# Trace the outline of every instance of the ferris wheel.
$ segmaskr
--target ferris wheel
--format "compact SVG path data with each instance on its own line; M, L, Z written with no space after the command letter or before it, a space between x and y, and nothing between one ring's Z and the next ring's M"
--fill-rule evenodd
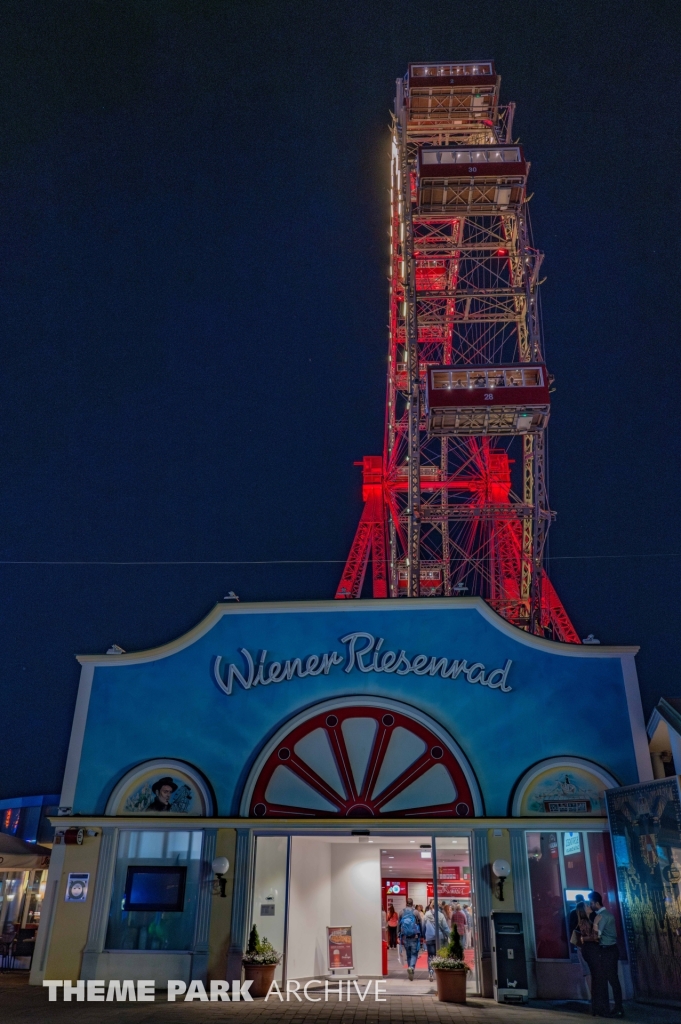
M528 161L522 146L513 140L514 104L499 105L500 80L491 61L410 65L404 79L398 79L392 133L390 236L391 240L388 372L384 455L363 458L363 514L335 597L359 598L371 560L374 597L479 595L513 625L566 642L581 642L549 578L544 565L546 537L553 517L546 486L546 432L550 416L553 378L545 365L539 307L539 283L543 255L533 244L527 204Z

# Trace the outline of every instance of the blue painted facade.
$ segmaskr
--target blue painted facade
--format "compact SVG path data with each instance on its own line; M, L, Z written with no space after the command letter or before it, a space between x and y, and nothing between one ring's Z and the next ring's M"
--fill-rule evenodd
M217 815L236 817L249 771L266 741L294 716L319 702L355 696L393 699L414 708L440 725L463 750L478 781L486 816L507 816L517 781L537 762L564 756L592 761L624 786L640 781L641 749L647 749L634 666L635 648L575 647L534 638L508 625L479 599L330 602L280 605L219 605L195 630L175 643L142 654L82 657L81 723L74 726L67 773L74 780L73 814L103 814L114 786L135 766L157 758L185 761L203 773L215 796ZM230 696L226 692L230 663L247 679L242 648L249 651L256 665L262 650L267 650L266 665L300 657L303 671L309 655L339 654L327 673L244 687L235 675ZM347 672L350 643L340 640L356 632L384 639L376 660L380 669L385 652L405 652L397 672L364 671L356 664ZM462 661L467 663L456 679L427 674L435 658ZM364 669L373 663L373 651L363 658ZM359 639L356 647L369 646L369 640Z

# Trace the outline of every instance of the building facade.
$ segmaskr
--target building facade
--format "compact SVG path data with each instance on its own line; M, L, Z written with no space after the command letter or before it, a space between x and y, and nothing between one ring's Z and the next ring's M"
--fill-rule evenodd
M528 634L507 623L478 598L219 605L190 633L163 647L135 654L83 656L81 679L32 978L145 979L235 978L252 924L283 953L280 978L324 977L329 968L324 930L335 925L352 926L355 971L362 976L382 975L383 909L413 893L419 903L433 898L470 915L465 942L473 989L490 996L495 990L490 931L493 910L521 911L530 994L546 998L583 995L582 969L569 945L568 915L578 895L598 888L619 917L616 878L608 830L605 791L650 781L652 771L635 667L636 648L561 644ZM211 865L218 855L231 863L222 886ZM511 873L501 886L492 865L507 860ZM628 985L626 946L622 943L623 977Z

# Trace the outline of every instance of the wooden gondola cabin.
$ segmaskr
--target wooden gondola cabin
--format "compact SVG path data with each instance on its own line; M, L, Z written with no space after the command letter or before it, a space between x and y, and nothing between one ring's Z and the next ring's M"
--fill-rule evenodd
M421 212L444 211L459 207L504 210L523 202L529 166L526 162L522 147L510 145L468 147L421 147L418 157L418 207Z
M410 128L417 131L422 126L442 125L450 135L458 135L457 129L471 131L482 126L490 126L496 122L498 109L499 78L491 61L444 64L422 63L409 65L406 98Z
M528 433L546 428L550 413L549 380L545 366L538 364L515 364L509 365L455 367L428 367L426 394L429 431L435 434L470 435L511 435Z

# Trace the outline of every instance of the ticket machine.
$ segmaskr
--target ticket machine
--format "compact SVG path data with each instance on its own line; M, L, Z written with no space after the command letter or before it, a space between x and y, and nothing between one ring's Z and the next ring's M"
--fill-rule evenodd
M493 911L491 916L492 924L492 952L494 996L499 1003L509 1003L524 1004L528 998L528 982L522 914L515 912L501 912Z

